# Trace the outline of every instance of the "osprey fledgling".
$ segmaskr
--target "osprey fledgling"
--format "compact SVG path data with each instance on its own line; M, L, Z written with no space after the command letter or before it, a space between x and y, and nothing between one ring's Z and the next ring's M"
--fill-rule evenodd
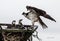
M21 18L18 23L19 25L23 25L21 21L23 20Z
M39 21L39 22L42 26L42 28L47 28L47 25L43 22L39 16L42 16L46 18L56 22L52 17L47 14L46 13L45 11L34 7L28 6L26 6L26 9L30 11L26 13L24 12L23 11L23 15L30 20L31 20L33 25L34 25L35 22Z
M16 20L13 20L12 23L12 27L15 28L16 24Z

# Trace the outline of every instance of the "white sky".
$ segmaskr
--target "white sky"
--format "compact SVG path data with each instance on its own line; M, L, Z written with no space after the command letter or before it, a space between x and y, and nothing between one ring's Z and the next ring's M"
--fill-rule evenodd
M43 41L57 41L58 40L59 41L60 39L59 39L60 38L60 35L59 35L60 34L60 26L59 26L60 25L60 5L59 4L60 4L60 0L0 0L0 23L11 23L12 20L16 20L18 22L19 19L23 19L23 21L22 22L23 24L28 24L28 21L31 24L30 20L27 19L22 15L22 12L26 11L26 8L25 8L28 4L29 6L33 6L45 10L47 13L48 14L53 17L57 22L55 23L56 22L50 21L51 20L45 19L45 18L41 17L42 19L48 27L48 29L44 30L41 27L38 23L35 23L35 25L39 25L39 27L37 30L39 32L39 37L41 37ZM53 36L51 36L51 37L54 37L54 39L53 40L52 39L48 39L46 37L50 37L50 34L53 35ZM36 41L39 41L37 39L34 39L34 41L36 40ZM56 36L54 36L56 34ZM54 33L56 33L54 34ZM49 34L48 33L49 33Z

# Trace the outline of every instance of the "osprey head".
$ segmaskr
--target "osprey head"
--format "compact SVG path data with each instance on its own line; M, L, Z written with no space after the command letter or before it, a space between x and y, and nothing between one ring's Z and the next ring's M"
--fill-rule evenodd
M17 22L14 20L13 19L12 24L15 24Z
M33 7L30 6L26 6L27 11L32 9Z
M30 6L26 6L27 11L32 12L37 12L39 10L37 8Z

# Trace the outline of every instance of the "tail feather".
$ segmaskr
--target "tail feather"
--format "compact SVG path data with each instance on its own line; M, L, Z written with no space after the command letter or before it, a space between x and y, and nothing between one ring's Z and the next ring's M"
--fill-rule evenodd
M39 22L42 26L43 29L48 28L46 24L38 17L39 21Z
M44 16L42 16L55 22L56 22L56 20L52 18L52 17L47 14L44 14Z

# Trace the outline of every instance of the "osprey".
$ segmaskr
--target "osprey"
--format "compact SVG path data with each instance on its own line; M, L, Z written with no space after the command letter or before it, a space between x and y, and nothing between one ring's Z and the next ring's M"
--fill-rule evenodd
M56 22L56 20L51 17L51 16L46 13L46 11L44 11L44 10L33 7L29 6L25 6L27 7L25 8L31 12L34 12L35 11L37 15L38 16L42 16L46 18Z
M34 7L28 6L26 6L26 9L30 11L26 13L24 12L21 14L23 15L27 18L32 21L32 24L33 26L35 22L39 21L39 22L42 26L42 28L47 28L47 25L43 22L39 16L42 16L46 18L56 22L52 17L47 14L46 13L45 11Z
M12 28L15 28L16 26L16 20L13 20L12 23Z
M21 21L23 20L21 18L18 23L19 25L23 25Z

